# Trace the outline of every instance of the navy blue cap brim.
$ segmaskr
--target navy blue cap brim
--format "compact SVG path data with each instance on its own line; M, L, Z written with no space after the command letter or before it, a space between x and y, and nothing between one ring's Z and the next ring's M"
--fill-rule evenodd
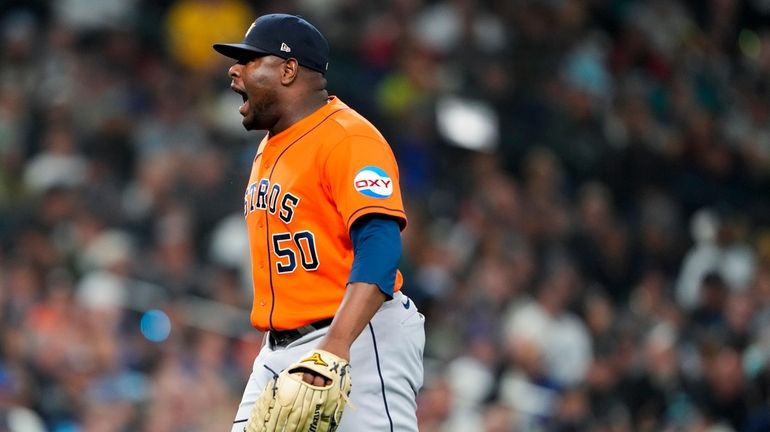
M264 55L269 55L270 53L257 48L251 45L241 43L239 44L223 44L219 43L213 45L214 50L215 50L221 54L236 60L249 60L257 56Z

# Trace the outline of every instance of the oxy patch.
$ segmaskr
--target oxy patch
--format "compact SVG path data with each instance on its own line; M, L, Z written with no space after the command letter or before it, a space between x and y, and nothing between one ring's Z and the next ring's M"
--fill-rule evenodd
M374 166L368 166L361 169L356 175L354 179L354 186L357 192L369 197L382 199L390 197L393 192L393 182L391 178L385 171L378 167Z

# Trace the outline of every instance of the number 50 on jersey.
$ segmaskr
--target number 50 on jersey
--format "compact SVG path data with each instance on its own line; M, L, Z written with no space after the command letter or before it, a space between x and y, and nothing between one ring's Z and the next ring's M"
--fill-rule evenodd
M307 271L313 271L317 269L320 263L316 247L314 234L310 231L305 230L294 233L288 232L274 233L270 236L272 249L277 258L276 263L276 270L279 274L290 273L296 270L298 263ZM281 193L281 185L277 183L271 185L268 179L263 178L258 182L250 184L246 191L244 202L244 216L258 210L267 211L271 214L278 212L279 218L286 224L291 222L300 199L289 192Z

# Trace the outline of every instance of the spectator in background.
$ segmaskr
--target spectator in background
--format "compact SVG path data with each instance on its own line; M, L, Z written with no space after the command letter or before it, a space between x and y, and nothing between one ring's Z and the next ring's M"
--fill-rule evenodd
M572 267L565 262L554 266L538 287L535 301L524 302L521 306L515 307L509 312L505 324L505 339L515 347L520 344L533 344L543 357L545 375L560 386L572 386L582 381L590 364L592 349L590 336L581 319L568 312L567 308L579 291L579 283Z
M569 243L573 254L583 274L603 287L608 295L616 301L622 301L626 299L638 265L637 251L630 233L623 222L615 215L610 191L598 183L587 183L578 192L578 209L574 219L575 227Z
M24 182L27 189L34 193L39 193L51 188L59 187L70 188L75 188L83 185L86 180L87 161L78 152L74 131L66 125L55 125L50 128L42 139L43 143L43 150L28 162L24 174Z
M695 214L691 222L691 231L695 244L685 257L677 284L677 292L678 300L682 306L689 309L695 306L700 300L702 294L698 288L706 274L714 272L725 282L731 292L744 292L748 287L752 276L756 271L756 263L754 253L751 247L744 242L745 228L740 216L733 215L729 220L722 220L713 212L705 209Z

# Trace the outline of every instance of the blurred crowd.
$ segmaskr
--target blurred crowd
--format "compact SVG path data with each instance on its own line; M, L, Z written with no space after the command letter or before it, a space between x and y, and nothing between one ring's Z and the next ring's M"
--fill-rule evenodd
M4 0L0 12L0 432L222 431L228 429L262 337L248 325L251 290L241 202L259 133L246 133L240 125L240 97L229 90L228 61L212 52L210 43L238 41L256 15L271 12L299 13L317 25L331 41L329 90L377 124L396 152L410 222L403 234L405 290L426 314L425 385L417 400L420 431L768 431L770 422L770 2L762 0L322 0L247 1L243 0ZM446 131L441 107L461 107ZM467 144L483 134L484 145L471 150Z

